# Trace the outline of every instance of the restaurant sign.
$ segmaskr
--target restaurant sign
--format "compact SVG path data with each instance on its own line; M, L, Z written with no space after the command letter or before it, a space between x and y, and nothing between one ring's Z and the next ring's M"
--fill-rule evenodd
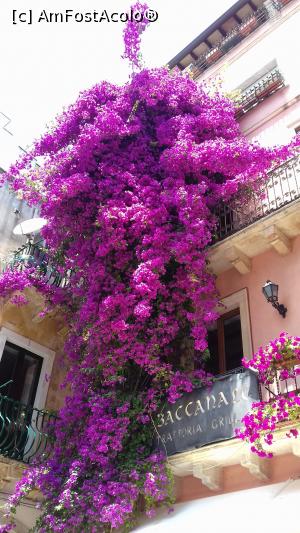
M189 393L185 393L175 404L167 404L158 416L156 444L169 455L201 447L207 444L229 439L235 436L235 429L241 427L241 419L251 408L253 402L259 401L258 382L255 374L250 370L245 370L238 373L233 373L218 377L211 387L204 387L195 389Z

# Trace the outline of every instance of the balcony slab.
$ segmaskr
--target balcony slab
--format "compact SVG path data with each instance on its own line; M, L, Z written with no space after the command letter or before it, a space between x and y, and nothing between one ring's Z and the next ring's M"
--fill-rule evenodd
M250 451L250 445L236 438L216 443L169 457L168 461L172 471L176 477L192 476L202 481L203 485L213 491L220 490L222 486L222 469L230 466L239 465L247 469L252 476L262 482L269 482L270 476L270 468L271 464L268 459L261 459ZM282 456L290 454L300 457L300 445L297 439L287 438L286 434L292 428L300 429L300 424L282 424L275 433L273 445L266 446L266 450L271 452L276 456Z
M233 234L211 246L208 251L208 258L211 270L216 276L234 267L242 274L247 274L250 270L251 259L265 252L275 248L278 253L283 254L289 253L292 249L292 240L300 234L300 199L298 198L292 202L254 222L250 225ZM233 257L233 249L236 253L236 257Z

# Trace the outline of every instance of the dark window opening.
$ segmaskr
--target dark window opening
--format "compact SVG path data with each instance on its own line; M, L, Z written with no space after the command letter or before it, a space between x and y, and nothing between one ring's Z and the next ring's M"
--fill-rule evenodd
M243 356L243 349L241 328L240 313L239 309L236 309L221 316L217 321L215 327L214 327L208 331L208 348L210 353L210 357L206 362L206 370L215 375L229 371L234 369L240 367Z
M35 398L43 361L43 358L32 353L26 349L15 345L9 342L6 342L0 362L0 386L11 380L12 382L0 390L2 394L30 406L34 405Z

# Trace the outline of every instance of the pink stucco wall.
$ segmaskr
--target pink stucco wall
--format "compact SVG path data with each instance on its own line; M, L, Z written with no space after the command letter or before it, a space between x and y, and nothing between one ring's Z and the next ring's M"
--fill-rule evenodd
M245 275L240 275L234 268L221 274L217 280L217 287L220 293L221 298L229 295L243 288L247 288L249 305L253 348L254 352L260 346L276 336L282 331L286 331L290 334L295 335L300 335L300 236L294 240L292 252L285 256L280 255L274 251L269 251L252 259L252 269L250 273ZM262 293L262 287L268 278L279 285L279 302L284 304L288 309L286 317L283 319L279 314L271 305L267 303Z

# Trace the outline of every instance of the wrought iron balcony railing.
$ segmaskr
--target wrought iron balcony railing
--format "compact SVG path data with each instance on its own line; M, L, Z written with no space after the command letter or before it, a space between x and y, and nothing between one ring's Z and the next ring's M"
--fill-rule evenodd
M286 395L290 392L300 393L300 364L295 363L289 367L290 378L284 379L280 379L280 375L281 367L276 371L276 375L272 384L266 385L259 382L257 377L258 392L260 399L264 401L269 401L276 397L280 395ZM246 372L246 368L241 366L231 370L218 375L215 379L223 379L224 377L236 374L241 374Z
M281 370L285 368L284 363L282 366L278 365L278 370L276 370L273 383L267 384L260 383L257 378L258 391L260 400L267 402L278 396L287 396L289 392L300 393L300 361L293 361L287 367L289 370L289 376L286 380L280 377ZM242 366L238 367L218 375L215 379L216 381L230 375L238 374L242 374L246 372L246 368Z
M284 366L278 368L275 375L274 382L268 385L260 384L260 393L261 399L265 401L269 401L276 397L280 395L286 396L289 392L300 393L300 365L298 361L296 361L291 363L288 367L289 378L285 379L280 378L281 371Z
M295 361L288 365L289 373L289 377L285 379L280 378L280 374L283 367L284 369L284 363L281 367L279 364L273 383L268 385L262 384L257 381L259 389L259 395L261 400L268 401L280 395L287 395L289 392L300 393L300 362ZM223 377L235 374L241 374L246 372L246 367L238 367L234 369L221 374L217 376L217 379L222 379Z
M34 243L29 241L6 258L2 263L2 271L13 270L17 270L21 271L25 268L33 267L37 268L39 274L45 278L50 285L65 288L69 283L72 272L70 270L64 275L58 272L57 266L53 264L47 255L46 249L42 247L41 242Z
M200 56L197 60L186 67L185 71L189 71L193 79L197 79L202 73L239 43L247 37L268 20L274 17L287 4L293 0L271 0L246 17L238 24L210 50Z
M0 454L6 457L29 464L42 461L48 456L53 440L51 436L51 432L57 418L56 415L37 409L14 400L6 396L0 395Z
M263 191L262 195L251 197L246 205L245 203L240 207L229 205L222 203L214 211L217 218L217 227L215 240L220 241L242 229L250 225L254 222L290 203L300 197L300 156L296 156L276 168L270 172L268 181Z
M285 82L283 77L279 70L275 68L268 73L260 79L243 91L235 100L237 106L236 115L239 118L255 107L261 102L285 86Z

